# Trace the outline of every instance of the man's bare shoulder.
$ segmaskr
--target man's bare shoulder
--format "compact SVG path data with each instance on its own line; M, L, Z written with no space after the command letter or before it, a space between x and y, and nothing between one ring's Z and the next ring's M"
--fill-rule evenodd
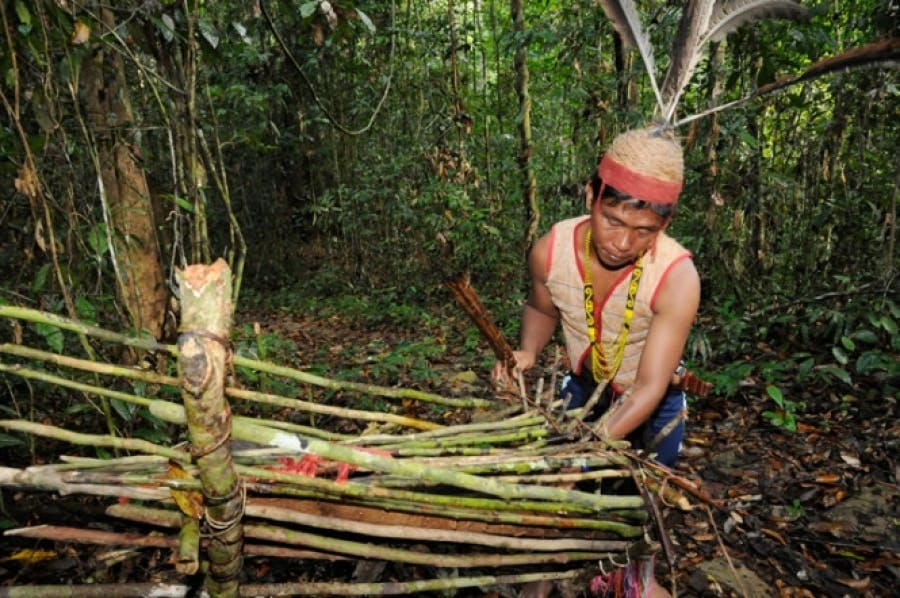
M693 318L699 306L701 284L700 276L692 259L682 259L673 265L662 283L654 302L654 311L658 313L672 311L685 314Z

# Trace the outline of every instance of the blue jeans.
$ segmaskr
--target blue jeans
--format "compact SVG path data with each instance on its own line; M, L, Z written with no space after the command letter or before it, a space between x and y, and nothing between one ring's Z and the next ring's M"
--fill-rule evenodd
M626 438L634 448L646 449L660 431L687 406L685 394L681 389L669 387L666 394L648 420ZM560 395L564 400L567 395L572 395L566 409L572 409L583 406L587 401L597 386L588 372L580 377L571 372L563 379ZM677 463L678 453L684 436L685 424L682 420L675 428L654 447L648 447L651 451L656 453L656 461L669 467L673 467ZM610 386L607 386L589 418L596 419L607 410L615 394Z

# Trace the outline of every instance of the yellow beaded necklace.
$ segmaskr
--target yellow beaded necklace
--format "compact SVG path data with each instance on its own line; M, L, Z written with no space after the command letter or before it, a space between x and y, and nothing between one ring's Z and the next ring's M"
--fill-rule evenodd
M629 285L623 324L615 343L615 354L610 368L601 342L598 338L594 316L594 310L593 287L591 273L591 231L589 227L585 237L584 260L584 302L586 319L591 350L591 371L596 382L611 381L621 365L634 311L635 300L642 272L642 264L643 254L639 256L634 265Z

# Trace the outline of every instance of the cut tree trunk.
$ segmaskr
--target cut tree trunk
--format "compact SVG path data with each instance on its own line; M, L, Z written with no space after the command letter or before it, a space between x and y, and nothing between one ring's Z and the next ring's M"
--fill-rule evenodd
M192 452L198 466L206 505L205 514L206 523L211 532L209 548L210 573L206 587L211 596L237 596L239 589L238 577L242 567L243 528L241 522L244 507L240 480L234 468L230 448L232 421L231 412L224 393L227 364L230 360L230 332L232 311L231 294L232 285L231 272L224 260L220 259L210 266L194 265L179 273L182 310L182 324L178 344L178 367Z

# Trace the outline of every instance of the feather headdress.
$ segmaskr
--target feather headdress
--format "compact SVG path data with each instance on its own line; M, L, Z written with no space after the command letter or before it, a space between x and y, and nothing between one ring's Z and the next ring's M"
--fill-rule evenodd
M658 121L651 127L629 131L618 136L604 155L597 169L603 183L630 195L653 203L674 204L679 196L683 179L683 161L681 148L673 133L677 106L700 61L705 47L711 41L719 41L744 24L767 17L803 18L807 11L794 0L688 0L679 24L679 28L670 52L671 59L662 86L658 85L653 47L644 31L634 0L598 0L626 47L637 48L645 65L657 103Z
M784 18L801 19L807 17L807 10L794 0L689 0L682 14L677 34L670 49L670 62L662 86L658 85L652 46L644 31L633 0L598 0L626 47L637 47L646 67L657 102L661 126L667 128L674 127L677 106L701 59L709 41L720 41L743 25L765 18Z

